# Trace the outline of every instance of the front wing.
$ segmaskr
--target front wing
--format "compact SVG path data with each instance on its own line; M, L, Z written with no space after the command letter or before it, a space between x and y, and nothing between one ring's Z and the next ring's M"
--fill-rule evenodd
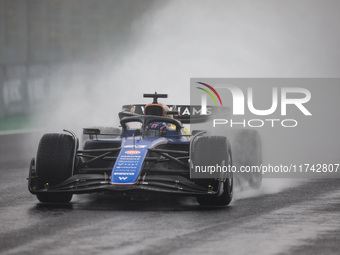
M29 177L28 178L28 189L33 194L45 193L49 192L54 193L64 193L81 194L99 192L104 192L102 191L123 193L136 190L148 192L155 192L173 194L192 196L203 195L216 195L220 193L221 184L217 191L206 189L198 185L182 176L170 175L151 175L144 178L131 185L126 185L112 184L109 176L100 174L77 174L69 178L63 182L53 186L46 186L42 189L37 189L35 183L36 175L35 177L34 161L32 160Z

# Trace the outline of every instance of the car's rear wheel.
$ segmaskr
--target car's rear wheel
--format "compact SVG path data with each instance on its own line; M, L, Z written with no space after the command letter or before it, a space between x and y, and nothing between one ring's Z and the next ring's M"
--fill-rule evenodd
M45 134L41 139L39 144L36 161L37 188L40 189L58 184L64 181L68 178L72 176L72 172L74 163L74 153L76 149L76 144L72 136L64 134ZM40 202L47 203L66 203L70 202L72 198L72 194L68 193L51 193L47 192L37 194L37 197Z
M225 166L232 166L232 157L230 145L226 137L220 136L205 136L196 138L192 147L192 155L191 159L194 166L216 166L217 164L222 167ZM232 172L220 174L221 178L215 179L206 178L200 179L196 179L195 182L200 185L207 188L213 187L215 191L219 188L221 192L216 195L210 195L198 196L197 199L198 203L203 206L225 206L229 204L232 200L233 192L233 176Z

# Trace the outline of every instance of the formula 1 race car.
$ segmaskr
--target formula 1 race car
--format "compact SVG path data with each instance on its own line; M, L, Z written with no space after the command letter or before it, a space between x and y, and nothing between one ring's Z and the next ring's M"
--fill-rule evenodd
M220 173L212 177L204 175L194 177L192 173L196 166L213 166L218 165L226 167L233 165L231 145L226 136L210 136L204 131L195 131L191 134L183 127L183 123L189 123L191 117L180 113L172 107L158 103L158 98L167 98L166 94L156 94L144 94L144 97L153 98L153 103L145 105L125 105L119 114L121 129L117 128L106 129L96 128L84 128L83 133L86 138L83 143L83 147L79 150L79 141L74 133L66 130L66 134L46 134L41 138L36 157L31 160L28 181L28 190L37 197L39 201L45 203L67 203L71 201L73 194L78 194L98 192L114 192L130 197L154 194L164 194L183 195L196 197L199 204L206 206L222 206L227 205L231 202L233 194L233 173L229 171Z

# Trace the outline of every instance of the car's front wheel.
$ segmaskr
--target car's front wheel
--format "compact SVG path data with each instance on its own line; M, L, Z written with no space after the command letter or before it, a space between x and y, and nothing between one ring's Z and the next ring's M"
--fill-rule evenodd
M43 189L58 184L64 181L68 178L72 176L74 161L74 153L77 148L72 136L64 134L53 134L46 134L41 138L38 149L36 161L37 189ZM40 202L47 203L66 203L70 202L72 198L72 194L68 193L54 193L45 192L37 194L37 197Z
M225 167L232 166L232 159L231 148L229 143L226 137L220 136L202 136L204 137L199 137L194 141L192 155L192 159L194 166L207 166L205 167L220 165L218 166ZM215 195L208 195L198 196L197 199L198 203L203 206L225 206L229 204L232 200L233 192L233 176L232 172L227 172L229 173L225 173L223 177L215 179L204 178L202 179L196 179L195 182L200 185L207 188L212 187L215 191L220 190L219 194Z

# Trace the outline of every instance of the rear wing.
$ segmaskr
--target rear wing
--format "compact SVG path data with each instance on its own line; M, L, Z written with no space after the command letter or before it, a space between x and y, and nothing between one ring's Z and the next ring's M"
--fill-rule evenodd
M180 120L183 124L198 123L202 123L207 121L212 115L216 114L222 110L225 113L230 112L230 108L226 107L214 106L207 106L207 115L201 115L201 105L166 105L169 107L169 111L178 111L178 115L173 115L174 119ZM147 104L136 104L132 105L123 105L122 110L119 114L120 120L124 117L140 115L144 115L144 109Z

